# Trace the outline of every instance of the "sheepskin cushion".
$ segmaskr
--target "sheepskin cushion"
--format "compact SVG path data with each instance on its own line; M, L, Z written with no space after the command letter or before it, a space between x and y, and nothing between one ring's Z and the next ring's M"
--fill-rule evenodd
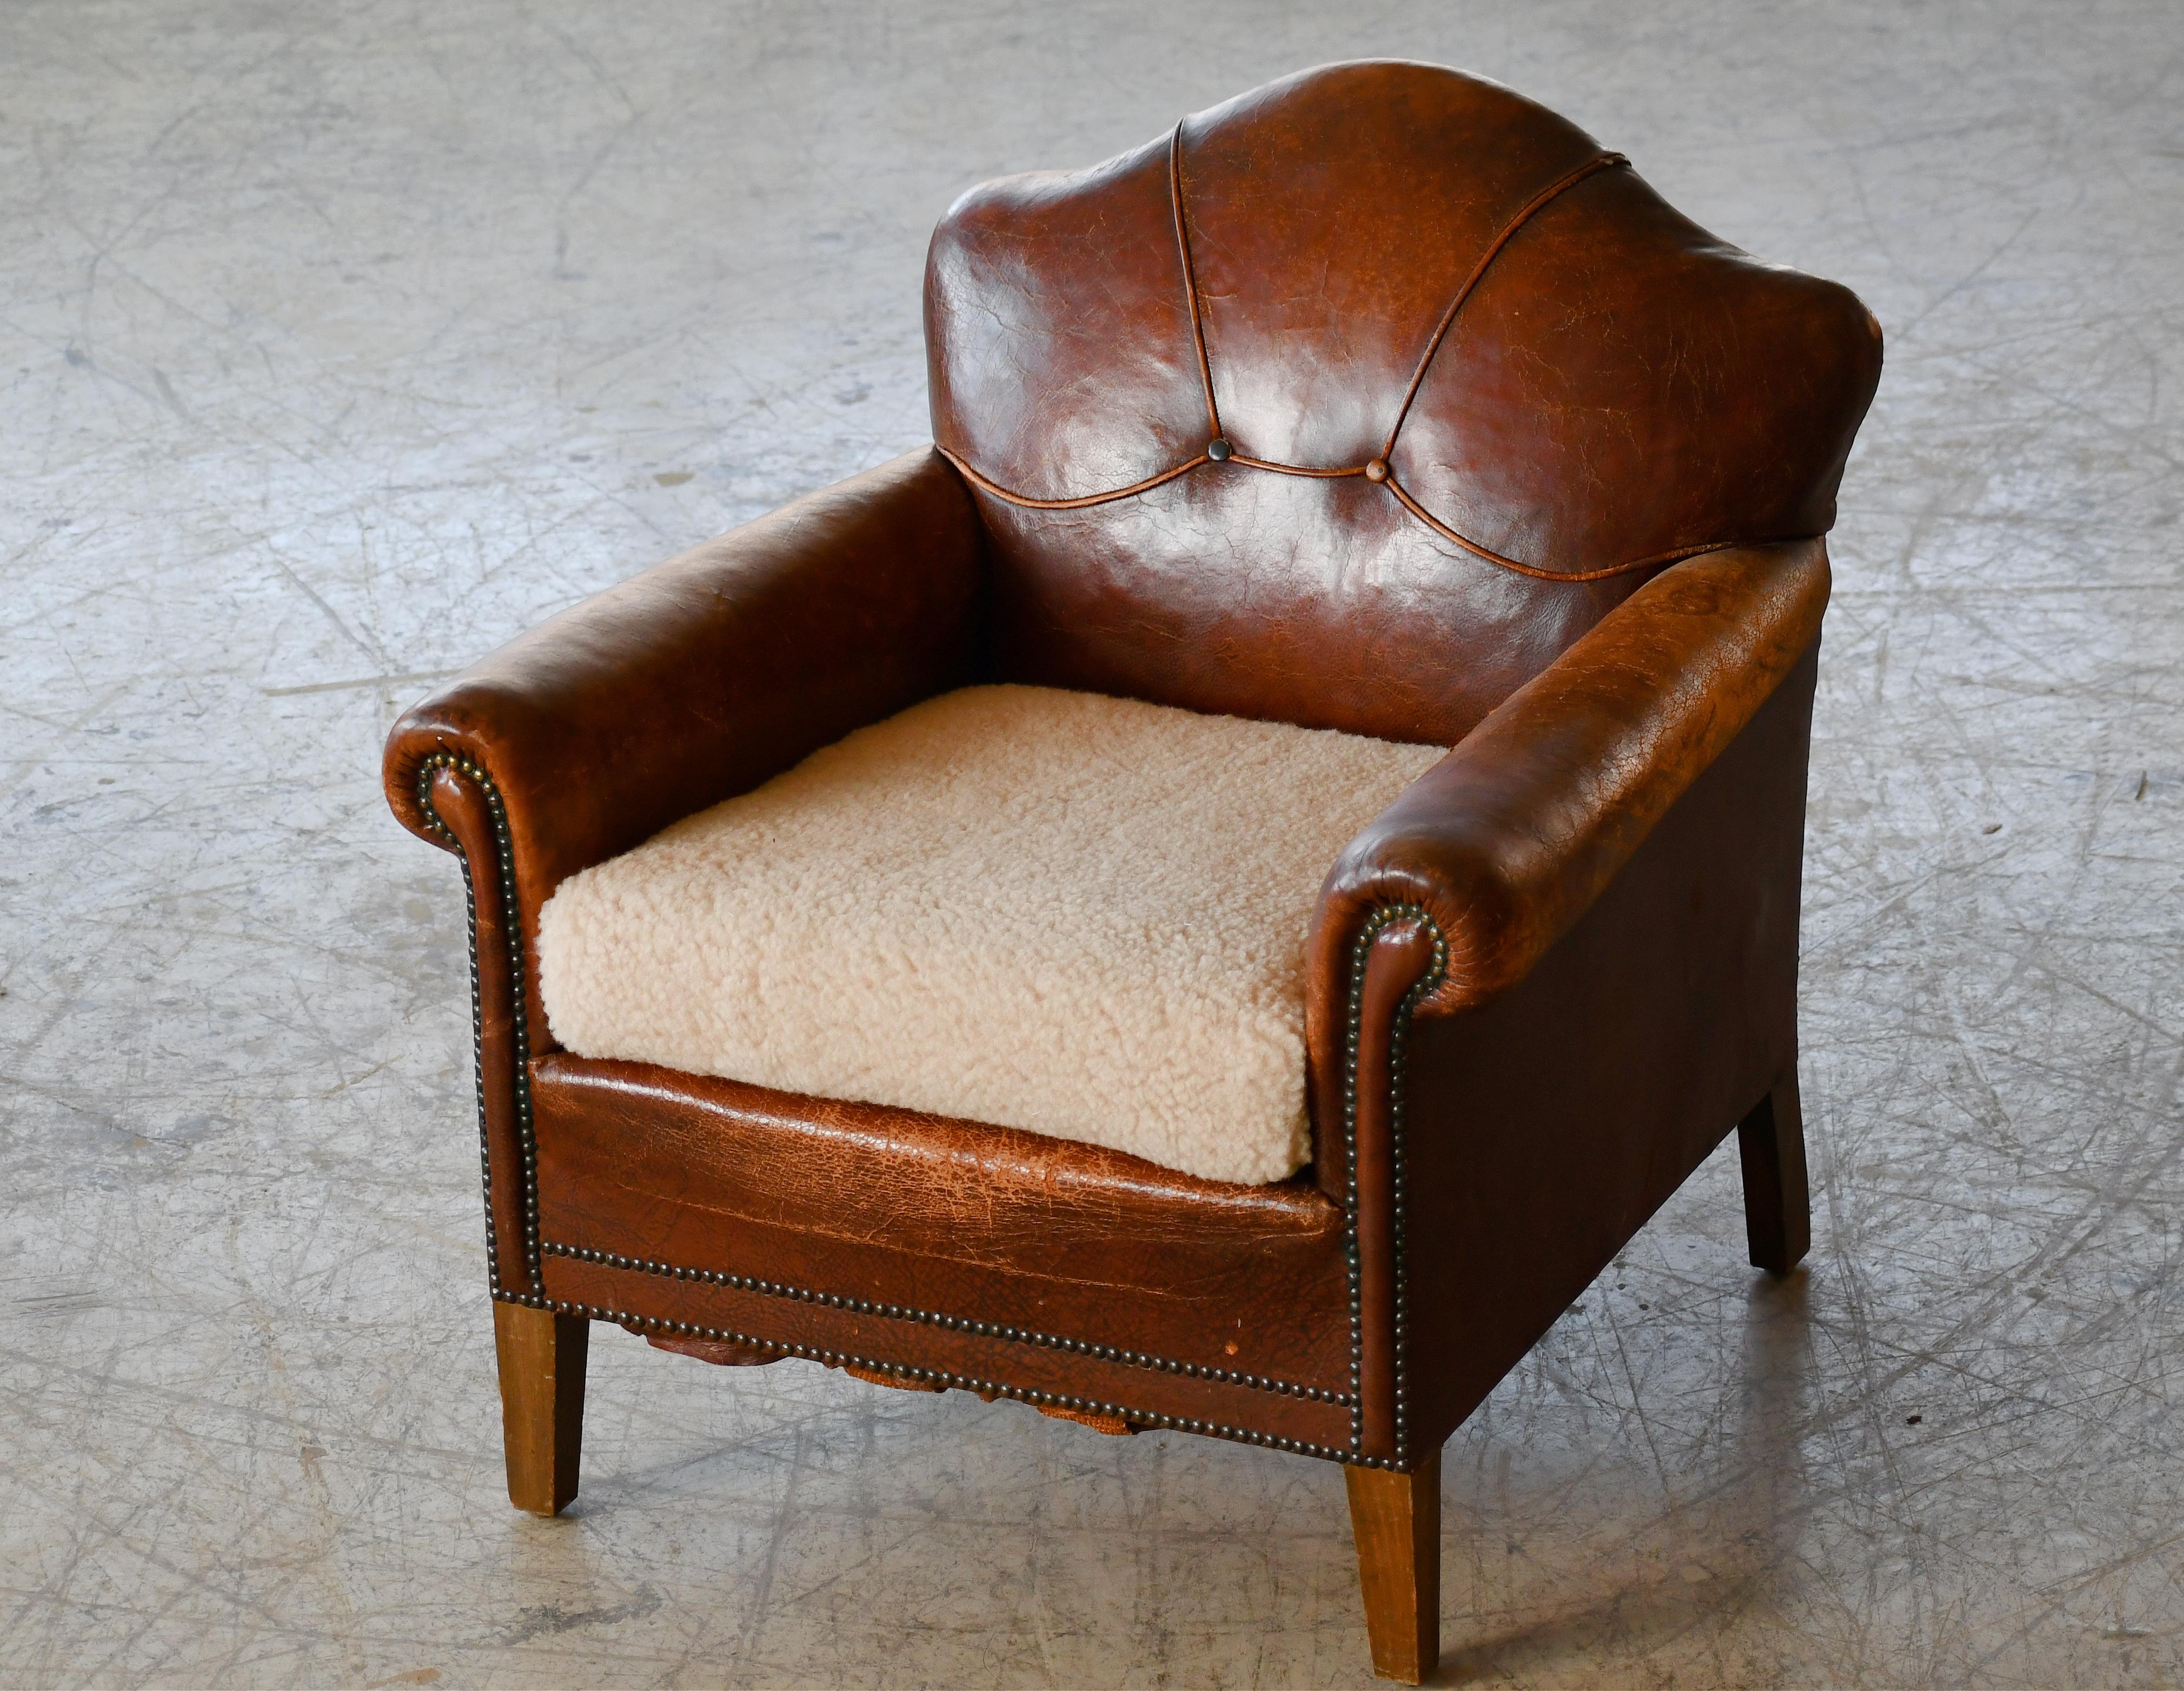
M555 1038L580 1055L635 1060L811 1094L901 1106L1100 1144L1215 1181L1263 1184L1288 1177L1309 1155L1305 1099L1304 953L1309 916L1324 875L1347 840L1441 755L1440 750L1061 690L995 685L944 694L823 748L767 785L682 821L627 854L569 878L542 911L539 953L543 1000Z

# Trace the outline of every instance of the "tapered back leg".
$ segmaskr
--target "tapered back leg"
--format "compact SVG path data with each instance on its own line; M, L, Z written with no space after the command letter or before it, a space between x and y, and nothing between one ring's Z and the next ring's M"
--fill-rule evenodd
M1795 1067L1786 1072L1738 1125L1751 1262L1776 1277L1787 1276L1807 1254L1810 1243L1809 1197L1804 1137Z
M1437 1449L1420 1467L1406 1473L1349 1466L1345 1471L1373 1657L1377 1676L1418 1685L1438 1662L1439 1650L1440 1454Z
M589 1327L588 1320L497 1300L493 1305L509 1497L516 1508L543 1516L554 1516L577 1497Z

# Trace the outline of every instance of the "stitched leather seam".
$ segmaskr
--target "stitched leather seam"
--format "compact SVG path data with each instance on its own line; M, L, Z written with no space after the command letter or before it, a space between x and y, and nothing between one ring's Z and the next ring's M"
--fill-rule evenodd
M499 1300L593 1320L613 1321L632 1329L760 1348L833 1366L850 1365L1033 1405L1057 1406L1128 1421L1135 1425L1212 1436L1363 1467L1387 1469L1399 1466L1396 1462L1230 1424L1207 1421L955 1373L950 1371L919 1367L822 1348L780 1341L696 1323L667 1321L581 1303L495 1293Z
M936 449L968 480L984 491L1011 504L1034 509L1069 510L1100 505L1138 494L1176 479L1212 460L1203 453L1184 464L1122 489L1079 498L1047 500L1015 493L990 481L950 448L936 444Z
M1504 223L1462 281L1427 342L1375 463L1381 466L1380 480L1407 513L1439 536L1484 561L1533 579L1576 584L1607 579L1731 547L1756 542L1726 540L1699 543L1587 571L1560 572L1515 560L1469 538L1434 515L1400 484L1389 461L1422 385L1462 308L1504 248L1538 212L1563 193L1601 170L1629 166L1627 157L1611 152L1595 155L1540 190ZM1204 450L1187 462L1119 488L1068 498L1043 499L1008 489L975 469L954 450L939 445L939 453L978 488L1011 505L1029 509L1070 510L1092 508L1143 494L1212 462L1314 480L1369 476L1366 464L1327 467L1296 465L1231 453L1223 461ZM1169 187L1196 362L1201 377L1212 442L1226 447L1215 391L1185 209L1182 161L1184 121L1179 120L1171 136L1168 164Z
M1404 394L1395 420L1379 456L1384 460L1390 456L1402 426L1435 356L1461 309L1499 253L1530 219L1552 201L1599 170L1630 164L1625 156L1612 152L1597 154L1541 189L1506 222L1456 292L1429 341Z
M822 1292L739 1274L677 1265L549 1241L541 1245L544 1254L666 1278L713 1285L886 1319L904 1321L973 1336L1026 1344L1144 1369L1349 1407L1351 1397L1337 1391L1139 1352L1092 1341L1070 1338L1025 1328Z
M1440 985L1446 972L1449 954L1445 937L1431 914L1419 904L1401 902L1379 906L1362 925L1351 949L1351 976L1346 1033L1346 1068L1343 1109L1346 1166L1346 1259L1348 1270L1351 1348L1351 1461L1361 1461L1363 1432L1362 1260L1357 1236L1358 1195L1357 1128L1363 992L1371 950L1383 930L1401 921L1418 921L1431 937L1434 956L1430 965L1399 1002L1390 1028L1389 1096L1393 1256L1393 1371L1395 1453L1391 1460L1370 1465L1402 1469L1408 1462L1407 1208L1405 1154L1405 1058L1408 1035L1417 1005Z
M499 1271L486 1100L482 1014L475 893L471 866L458 835L440 818L430 798L431 782L437 770L449 769L475 782L486 799L495 837L502 916L511 982L512 1032L515 1043L515 1089L521 1166L525 1264L533 1287L543 1287L536 1177L536 1150L529 1082L528 1027L520 920L510 837L504 800L483 768L458 754L440 750L422 759L417 771L415 793L423 820L457 856L464 874L473 1001L474 1065L484 1199L490 1290L495 1297L504 1297Z
M1333 468L1318 468L1293 465L1256 459L1236 453L1227 462L1244 467L1295 476L1318 479L1335 479L1367 476L1368 472L1364 465Z
M1719 541L1677 548L1601 569L1580 572L1550 571L1515 560L1481 546L1437 519L1421 506L1390 471L1384 483L1411 515L1444 537L1479 557L1514 572L1536 579L1578 584L1605 579L1741 545L1772 543L1768 542Z
M1222 440L1223 432L1218 412L1203 325L1201 305L1184 211L1181 164L1184 120L1179 119L1171 136L1169 153L1169 181L1172 209L1180 256L1195 353L1205 397L1211 439Z

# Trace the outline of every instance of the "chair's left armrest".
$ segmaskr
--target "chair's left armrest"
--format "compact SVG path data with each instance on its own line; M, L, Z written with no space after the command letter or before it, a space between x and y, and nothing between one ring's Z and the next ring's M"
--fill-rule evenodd
M483 772L499 794L521 903L528 918L566 876L632 848L670 823L759 784L822 745L965 679L975 634L980 564L979 525L967 492L953 467L928 448L811 495L588 599L488 655L404 714L389 736L383 760L387 798L403 823L436 844L448 843L420 799L419 777L435 754L460 756Z
M1743 729L1817 639L1830 581L1824 543L1815 540L1720 550L1676 564L1645 585L1498 708L1351 842L1327 876L1313 922L1312 977L1317 996L1348 987L1344 957L1377 908L1407 904L1429 912L1447 948L1443 977L1416 1008L1427 1015L1481 1005L1519 981L1597 898L1671 806Z

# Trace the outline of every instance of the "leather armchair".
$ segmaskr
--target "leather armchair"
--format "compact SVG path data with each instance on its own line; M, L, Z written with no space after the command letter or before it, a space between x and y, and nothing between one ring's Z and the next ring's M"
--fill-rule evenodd
M576 1494L587 1324L604 1319L715 1363L815 1360L883 1384L1009 1398L1108 1432L1175 1428L1334 1460L1346 1467L1377 1668L1414 1682L1437 1658L1439 1449L1450 1433L1733 1126L1740 1130L1752 1262L1787 1274L1808 1245L1794 1002L1806 758L1836 484L1880 366L1878 329L1846 290L1751 259L1683 220L1587 136L1500 86L1424 65L1324 67L1245 96L1089 172L1010 179L967 195L936 232L927 291L936 445L806 498L566 612L446 684L396 725L384 767L396 815L462 859L471 905L481 1143L511 1499L553 1514ZM539 1007L538 911L563 881L922 698L1000 678L1451 748L1330 865L1308 937L1306 1024L1312 1164L1285 1183L1234 1187L1042 1134L560 1051Z

